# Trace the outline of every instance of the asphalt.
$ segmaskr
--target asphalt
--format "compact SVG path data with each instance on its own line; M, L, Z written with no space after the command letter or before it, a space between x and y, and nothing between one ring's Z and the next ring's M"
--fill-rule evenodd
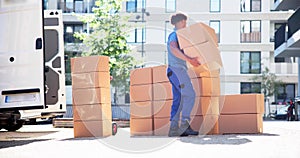
M293 121L289 122L285 121L264 121L263 127L264 131L262 134L242 134L220 135L203 135L199 136L175 138L147 136L131 137L129 133L129 128L119 128L117 135L105 138L73 138L73 128L53 128L51 124L33 125L26 125L16 132L7 132L3 130L0 131L0 158L30 158L41 157L45 158L50 157L82 157L86 158L93 157L114 157L121 158L128 157L132 158L137 157L148 157L155 158L166 157L170 158L177 157L186 157L191 158L195 157L208 158L214 157L227 158L234 158L238 157L249 158L300 158L300 121Z

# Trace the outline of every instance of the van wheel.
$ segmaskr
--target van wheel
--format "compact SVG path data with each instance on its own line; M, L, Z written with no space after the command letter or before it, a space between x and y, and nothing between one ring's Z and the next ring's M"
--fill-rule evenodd
M11 132L14 131L18 130L19 129L23 126L24 122L23 120L17 120L17 123L15 124L10 124L4 127L5 130L6 128L6 130Z
M112 135L116 135L118 128L117 123L113 122L112 125Z

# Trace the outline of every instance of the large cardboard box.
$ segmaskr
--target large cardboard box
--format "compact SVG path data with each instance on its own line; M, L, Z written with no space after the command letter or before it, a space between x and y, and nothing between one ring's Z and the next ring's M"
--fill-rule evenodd
M192 110L191 115L218 115L220 114L219 109L219 97L196 97L195 100L195 104Z
M130 86L130 102L134 102L149 101L153 100L153 92L152 88L153 90L152 84L146 84L144 85L134 85Z
M137 119L138 117L139 119L146 118L152 118L153 114L152 110L152 106L153 102L151 101L145 101L143 102L131 102L130 105L130 117L133 118Z
M263 121L262 114L235 114L233 115L220 115L219 122L219 129L221 134L236 134L241 133L245 134L252 133L262 133L263 131Z
M219 50L212 42L207 42L196 45L194 45L190 47L184 48L184 53L188 56L193 58L197 57L199 63L204 64L215 62L220 67L217 67L218 69L222 67L222 62ZM214 70L213 67L209 67L208 66L209 70Z
M171 109L173 100L162 100L160 101L153 101L153 112L154 118L162 118L166 117L170 118Z
M188 70L188 74L191 79L193 78L210 77L212 78L213 77L217 78L220 77L220 71L221 70L217 69L217 65L214 69L213 66L215 65L207 64L201 64L200 66L196 67L190 66ZM215 69L217 70L214 70Z
M99 71L104 72L108 72L109 70L109 57L105 56L88 56L84 57L81 57L71 58L71 72L74 73L80 73L93 72L97 72Z
M153 135L153 122L152 118L139 119L131 118L130 121L130 132L131 136L146 136Z
M221 114L251 114L249 113L256 114L263 114L264 112L264 95L262 94L237 94L235 95L225 95L224 97L220 97L220 110Z
M85 89L72 89L73 106L91 104L106 103L110 104L111 102L110 89L108 88L87 88Z
M153 83L169 82L169 80L167 76L167 65L162 65L160 66L152 67L153 71Z
M75 138L80 137L104 137L111 136L112 134L112 123L111 119L109 120L105 120L87 121L74 121L74 136Z
M177 35L179 43L180 48L183 49L195 45L207 42L209 41L213 43L217 48L218 44L218 40L215 33L214 29L205 24L200 22L189 26L185 28L177 30Z
M89 105L83 105L73 106L73 117L74 121L92 121L103 120L107 120L112 119L112 114L111 105L109 104L93 104Z
M172 86L170 82L164 82L160 83L157 83L153 84L153 92L154 100L169 100L173 99L172 90Z
M212 78L206 77L202 77L200 78L195 78L191 79L192 83L193 86L196 93L196 96L220 96L220 78Z
M142 68L136 69L131 70L130 75L130 85L134 85L149 84L153 83L152 78L152 68L150 67L146 68Z
M202 135L206 135L219 134L219 123L218 121L219 115L207 115L199 116L201 115L197 115L195 116L191 116L191 118L190 125L193 130L199 131L199 134Z
M108 72L89 72L87 73L78 73L72 74L72 87L73 89L86 88L110 88L110 73Z

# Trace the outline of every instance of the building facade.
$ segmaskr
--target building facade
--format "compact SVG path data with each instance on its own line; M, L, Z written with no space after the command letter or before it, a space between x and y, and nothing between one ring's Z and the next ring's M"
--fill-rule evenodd
M259 92L260 83L252 81L251 77L259 75L267 68L286 84L281 89L279 94L271 98L271 102L283 102L286 98L294 97L298 94L297 90L298 82L297 78L298 68L297 59L290 56L278 56L274 55L274 35L276 30L280 27L282 23L286 23L288 18L294 13L288 10L280 11L275 10L275 5L274 0L172 0L127 0L123 5L122 14L130 16L129 22L138 26L128 30L130 35L127 41L132 47L133 54L139 60L143 60L143 66L151 66L167 64L167 55L166 42L169 33L173 31L173 27L169 21L170 15L181 11L189 16L188 24L192 24L198 22L203 22L209 25L215 29L219 42L219 47L224 66L221 72L222 76L222 94L233 94L252 93ZM73 32L82 31L89 32L88 27L78 20L74 14L92 14L92 8L95 4L95 0L48 0L46 8L51 9L62 9L64 14L65 46L66 51L74 55L80 53L73 43L81 43L72 36Z

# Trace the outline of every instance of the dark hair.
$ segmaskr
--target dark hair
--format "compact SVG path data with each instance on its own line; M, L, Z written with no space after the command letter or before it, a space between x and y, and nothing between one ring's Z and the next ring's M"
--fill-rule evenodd
M183 20L187 20L187 16L181 13L177 13L177 14L171 16L171 24L174 25L179 22Z

